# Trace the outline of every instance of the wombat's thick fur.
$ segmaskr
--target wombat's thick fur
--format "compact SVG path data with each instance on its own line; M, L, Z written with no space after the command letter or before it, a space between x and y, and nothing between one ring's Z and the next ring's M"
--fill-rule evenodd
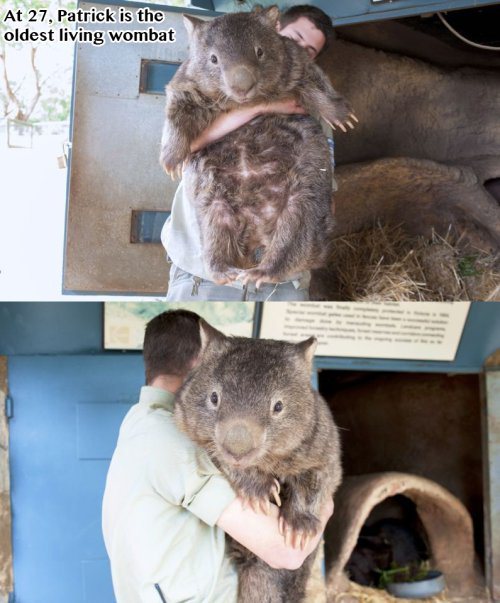
M321 266L329 254L329 243L333 227L332 204L332 170L327 140L318 122L308 115L263 114L206 148L190 155L190 145L221 113L238 107L294 97L306 111L331 123L346 120L351 111L347 102L335 92L325 74L295 42L277 33L278 8L272 8L248 13L228 14L208 22L185 16L185 22L190 35L189 57L181 66L167 88L166 116L160 161L169 173L188 159L183 176L188 193L195 203L207 266L215 281L224 283L239 277L248 282L276 282L287 280L304 270Z
M315 534L319 527L318 516L327 499L332 497L341 480L340 446L338 432L326 403L311 386L311 365L316 343L314 338L295 344L278 341L227 337L201 320L202 351L200 363L192 372L177 395L175 413L177 424L193 441L206 450L241 498L266 505L272 495L276 501L278 479L281 500L280 519L286 529L291 529L297 539ZM235 541L231 541L231 552L238 568L239 584L238 603L295 603L304 600L305 587L314 555L310 555L300 569L294 571L273 569Z

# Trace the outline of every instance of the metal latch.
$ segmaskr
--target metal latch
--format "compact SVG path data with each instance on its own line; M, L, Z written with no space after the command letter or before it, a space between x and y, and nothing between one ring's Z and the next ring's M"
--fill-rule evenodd
M5 414L6 418L10 420L14 415L14 403L12 397L8 394L5 399Z
M72 147L72 143L69 141L65 141L62 145L63 154L57 157L57 160L58 168L62 169L66 168L68 163L69 151Z

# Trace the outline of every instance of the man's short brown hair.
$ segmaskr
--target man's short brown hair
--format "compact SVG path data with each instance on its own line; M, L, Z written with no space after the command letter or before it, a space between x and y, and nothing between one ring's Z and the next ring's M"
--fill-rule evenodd
M165 375L185 376L189 371L201 348L199 317L196 313L181 309L163 312L148 322L145 332L143 351L143 355L145 367L146 384L150 384L157 376Z
M311 21L317 29L323 33L325 37L325 43L319 54L321 54L328 47L329 43L335 39L335 33L331 18L323 11L315 6L307 5L297 5L289 8L282 13L281 14L279 19L281 29L292 23L301 17L304 17Z

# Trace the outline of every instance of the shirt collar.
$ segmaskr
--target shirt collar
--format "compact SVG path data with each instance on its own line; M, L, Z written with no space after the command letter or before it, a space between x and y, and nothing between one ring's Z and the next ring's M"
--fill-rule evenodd
M148 386L142 386L140 393L139 404L154 408L161 408L170 412L174 412L174 406L175 394L159 388Z

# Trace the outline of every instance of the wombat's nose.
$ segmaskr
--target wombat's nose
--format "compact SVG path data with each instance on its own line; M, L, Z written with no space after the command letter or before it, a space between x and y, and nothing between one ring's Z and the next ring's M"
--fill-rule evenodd
M248 93L252 89L256 82L254 74L247 68L243 66L233 68L228 74L227 79L230 86L235 93L243 95Z
M251 433L244 424L235 424L227 431L223 440L223 446L230 454L236 458L241 458L252 450L255 446L253 438Z

